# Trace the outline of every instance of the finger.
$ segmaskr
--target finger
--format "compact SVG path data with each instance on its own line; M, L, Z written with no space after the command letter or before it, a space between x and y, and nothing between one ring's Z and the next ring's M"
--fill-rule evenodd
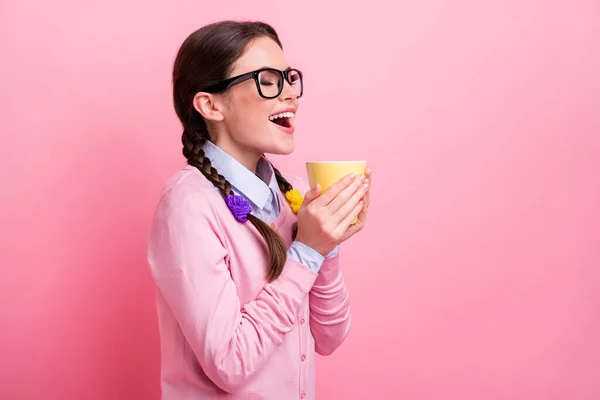
M364 181L366 179L361 175L356 179L348 186L339 193L327 206L329 213L334 214L338 212L352 197L359 189ZM347 210L348 213L355 204L352 204Z
M310 190L305 194L302 204L302 206L305 206L309 204L317 198L319 197L321 191L321 187L319 183Z
M361 199L364 197L369 186L368 182L364 181L366 182L359 183L360 185L358 189L354 189L354 184L345 190L331 203L329 207L333 207L335 203L335 206L339 201L339 207L337 211L333 214L334 221L342 221L347 215L353 211L356 205L360 202L365 202ZM350 192L350 188L355 191L352 193ZM348 199L348 193L351 193L350 197Z
M363 198L364 205L362 210L358 217L360 219L364 222L366 220L366 216L369 208L370 202L370 186Z
M363 195L363 200L365 203L365 208L368 208L370 204L370 187L368 188L366 192L364 196Z
M366 193L364 201L365 201L364 213L368 210L370 203L370 197L372 181L372 171L368 168L365 173L365 175L368 179L369 184L369 188Z
M362 228L362 222L359 220L354 224L351 223L357 218L361 211L364 206L364 202L360 201L354 208L344 219L338 226L344 233L343 240L345 240L357 232Z
M364 197L363 198L364 203L365 201L364 209L368 209L370 202L370 191L372 183L372 170L368 168L365 171L365 182L368 182L369 186L367 191Z
M324 192L320 195L316 201L318 201L320 206L325 206L329 204L339 193L353 183L356 178L357 178L355 174L349 174L332 185Z
M368 205L366 201L364 199L363 202L364 204L362 209L360 212L357 217L359 221L363 224L367 223L366 222L368 210Z
M347 229L342 240L342 241L346 240L358 232L363 229L366 222L368 209L370 202L370 196L371 184L372 172L370 169L366 169L365 174L366 180L368 180L369 187L362 199L363 204L361 209L356 217L358 221L354 224L351 224Z

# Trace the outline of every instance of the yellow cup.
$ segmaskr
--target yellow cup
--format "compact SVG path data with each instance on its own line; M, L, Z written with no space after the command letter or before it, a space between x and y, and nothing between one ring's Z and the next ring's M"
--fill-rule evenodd
M329 187L347 175L353 173L357 175L364 175L368 163L364 160L359 160L357 161L314 161L306 162L306 168L310 187L313 188L315 185L320 184L322 192L326 191ZM351 223L353 224L357 222L357 218Z

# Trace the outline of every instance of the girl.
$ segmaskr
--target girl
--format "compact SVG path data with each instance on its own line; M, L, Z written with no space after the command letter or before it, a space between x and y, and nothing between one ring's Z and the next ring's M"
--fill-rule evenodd
M364 227L369 200L369 171L366 178L347 176L322 194L318 186L301 195L306 189L298 179L288 180L264 157L264 153L289 154L294 150L293 123L303 91L303 73L287 65L278 36L272 27L264 23L226 21L208 25L191 34L180 47L173 69L173 93L175 110L183 126L183 152L188 164L166 183L157 208L149 240L149 263L157 288L157 305L161 342L161 379L163 399L263 399L282 400L315 398L315 353L330 355L344 340L350 328L349 298L339 265L338 246ZM357 224L350 224L357 215Z

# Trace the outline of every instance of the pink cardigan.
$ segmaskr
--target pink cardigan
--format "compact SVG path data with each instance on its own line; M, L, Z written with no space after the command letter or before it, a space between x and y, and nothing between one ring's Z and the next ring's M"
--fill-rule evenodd
M264 241L251 223L242 224L235 220L222 198L209 181L195 168L188 165L167 182L157 208L150 236L148 253L150 268L157 287L157 306L161 343L161 380L163 400L203 399L263 399L268 400L315 399L315 352L324 355L331 354L347 336L350 325L349 301L337 255L326 259L318 274L299 262L288 258L282 275L270 284L265 279L268 259ZM291 243L291 229L296 217L289 207L282 207L279 216L271 225L281 234L288 247ZM306 186L297 179L290 181L295 187L306 191Z

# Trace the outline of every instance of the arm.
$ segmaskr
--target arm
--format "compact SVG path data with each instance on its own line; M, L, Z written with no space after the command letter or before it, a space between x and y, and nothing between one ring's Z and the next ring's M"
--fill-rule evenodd
M315 340L315 346L316 352L322 355L330 355L339 347L348 334L351 323L351 317L348 291L345 285L340 266L339 257L339 244L325 258L314 250L303 246L290 255L305 265L317 267L313 269L319 274L310 292L310 327ZM295 183L304 194L310 189L302 179L295 177ZM319 260L314 262L305 261L303 260ZM292 248L298 243L294 241Z
M344 283L339 263L339 256L336 250L328 255L319 272L319 276L314 284L310 294L310 319L311 329L315 338L317 353L324 355L331 354L343 342L349 331L351 318L348 292ZM367 213L370 201L370 185L363 198L364 206L358 215L356 224L350 227L346 233L349 237L362 230L366 221ZM369 181L369 186L372 179L372 171L367 168L364 175Z
M315 346L318 353L324 355L329 355L342 343L348 333L350 325L350 316L348 292L344 283L339 265L338 246L325 257L306 245L294 241L288 252L288 256L320 273L310 293L310 322L311 330L315 339Z
M322 355L330 355L338 348L348 335L351 323L350 305L348 291L343 278L339 261L338 253L325 259L310 293L310 325L315 341L316 352Z
M219 239L220 223L211 205L203 195L178 186L166 193L159 204L149 243L149 260L153 276L158 287L178 321L184 336L195 354L204 372L217 385L226 392L233 392L258 370L283 341L286 334L290 332L300 308L314 282L316 275L312 270L293 260L288 260L282 274L277 280L267 284L255 300L242 306L226 263L228 253ZM265 268L261 265L255 268Z

